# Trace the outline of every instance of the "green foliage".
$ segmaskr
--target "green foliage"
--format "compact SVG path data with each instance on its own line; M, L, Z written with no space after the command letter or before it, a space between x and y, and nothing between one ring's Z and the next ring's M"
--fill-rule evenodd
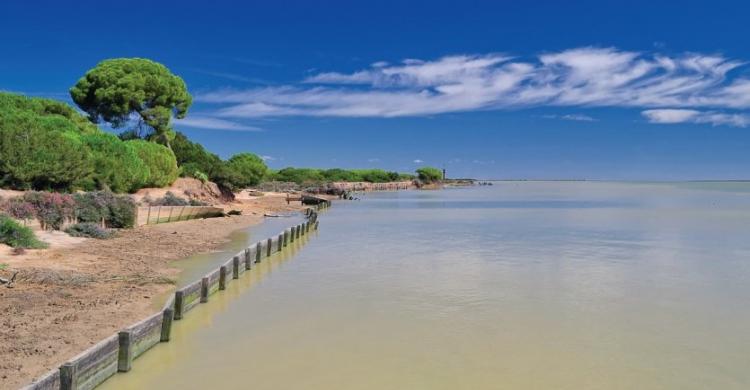
M380 183L394 181L398 179L398 172L389 172L379 169L362 169L359 170L352 171L359 175L361 179L360 181L375 183Z
M299 184L310 184L325 181L324 177L320 170L309 168L299 168L287 167L275 172L272 177L275 181L292 182Z
M15 248L39 249L46 248L47 244L37 239L33 231L29 228L22 225L6 215L0 215L0 242Z
M443 175L441 170L437 168L431 167L423 167L416 170L417 175L420 180L426 183L430 183L442 180Z
M101 224L102 222L107 226L113 228L129 228L135 226L136 206L134 201L128 195L116 195L108 191L98 191L96 192L80 193L74 195L75 205L75 214L78 221L84 223L90 223Z
M132 148L145 165L147 172L145 185L151 187L164 187L170 185L177 179L179 171L174 153L166 147L161 145L141 140L126 141L125 144Z
M61 115L40 113L30 109L39 110L38 105L49 108L48 101L36 104L28 104L27 110L17 109L17 105L8 104L23 100L8 98L8 94L0 94L0 149L0 184L22 189L49 189L66 190L80 187L89 177L93 171L93 162L91 154L81 138L81 129L72 121Z
M122 127L128 123L132 114L139 116L139 124L144 124L153 130L156 141L169 146L170 140L174 135L170 127L171 117L184 118L192 102L192 98L188 92L186 85L181 78L173 74L163 65L147 59L137 58L121 58L102 61L94 68L88 71L69 91L73 100L82 110L88 113L90 119L95 123L102 119L116 128Z
M71 107L63 102L42 98L33 98L11 93L4 92L0 92L0 128L5 120L9 120L20 115L28 114L36 118L43 118L54 122L57 126L59 130L71 130L84 134L97 133L101 131L93 124Z
M84 135L83 140L90 149L93 160L94 170L92 177L93 185L89 186L98 189L109 189L115 192L132 192L144 186L149 178L149 170L133 148L113 135L106 133Z
M335 182L358 182L363 180L361 175L354 171L341 169L339 168L330 169L321 171L323 177L326 181Z
M183 133L177 132L172 143L172 149L175 155L178 164L182 169L183 176L196 177L191 174L197 171L206 175L210 178L214 177L221 171L223 163L221 159L215 154L209 152L200 144L190 141Z
M85 237L99 239L107 239L113 237L113 232L109 230L101 228L99 225L92 223L78 223L72 225L65 229L65 232L74 237Z
M217 176L221 184L232 190L237 190L252 186L259 184L267 173L268 168L262 159L255 154L247 153L241 153L233 156L225 163L222 170Z

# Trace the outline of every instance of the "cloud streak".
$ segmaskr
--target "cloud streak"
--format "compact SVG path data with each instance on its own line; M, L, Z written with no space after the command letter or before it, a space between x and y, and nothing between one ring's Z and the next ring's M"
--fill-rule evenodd
M173 123L177 126L206 129L218 130L239 131L263 131L263 129L253 126L249 126L223 119L206 116L191 116L183 119L175 119Z
M246 118L296 116L335 117L402 117L484 110L503 110L534 107L626 107L646 110L665 109L750 110L750 79L734 75L746 63L719 55L688 53L676 56L626 51L610 48L584 47L538 55L526 60L499 53L448 56L429 61L408 58L397 64L379 61L364 69L350 73L332 72L317 73L294 85L243 89L216 90L196 95L196 101L216 105L213 115L225 118ZM559 119L590 121L594 119L583 115L566 115Z
M642 111L642 115L651 123L668 124L690 123L705 124L710 124L715 126L726 125L736 127L747 127L750 123L750 115L744 114L730 114L712 111L701 111L689 109L655 109Z

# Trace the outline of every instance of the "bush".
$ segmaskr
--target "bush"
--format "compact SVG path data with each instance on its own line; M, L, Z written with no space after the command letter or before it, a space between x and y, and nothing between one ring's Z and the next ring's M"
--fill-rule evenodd
M100 226L94 223L79 223L72 225L65 229L65 232L74 237L85 237L99 239L107 239L113 237L113 232L109 230L101 228Z
M221 171L223 162L217 155L209 152L200 144L190 141L183 133L177 132L174 139L171 144L177 163L182 169L182 176L200 178L193 175L194 172L201 172L211 179Z
M15 248L41 249L47 247L47 244L37 239L33 231L29 228L20 224L8 216L0 215L0 242Z
M158 144L142 140L132 140L126 142L135 152L144 163L148 171L148 175L145 181L145 186L156 187L164 187L172 184L178 177L178 171L176 159L174 153L166 147Z
M420 180L426 183L430 183L442 180L443 175L441 170L437 168L431 167L423 167L416 170L417 175Z
M177 196L171 192L167 192L163 198L160 198L154 201L149 202L151 206L186 206L191 204L185 199L181 198Z
M325 181L325 178L319 169L305 168L296 168L288 167L283 169L282 169L272 175L273 179L277 181L288 182L293 182L299 184L310 184Z
M83 135L83 140L91 151L94 169L92 177L93 184L90 189L107 189L117 192L132 192L144 186L149 178L149 170L134 149L114 135L106 133Z
M136 214L136 206L134 201L127 195L116 195L108 191L93 192L78 194L74 195L75 203L75 214L78 222L100 224L103 222L106 226L113 228L129 228L134 226Z
M36 217L36 215L34 206L30 203L26 201L21 197L16 197L8 200L3 206L3 208L11 217L22 220L29 220Z
M225 163L222 170L218 176L222 184L233 190L238 190L259 184L267 172L268 168L262 159L255 154L247 153L241 153L233 156Z
M66 221L72 220L75 216L75 201L71 195L51 192L35 192L28 192L23 195L23 200L33 207L35 216L40 223L43 229L50 229L59 230Z

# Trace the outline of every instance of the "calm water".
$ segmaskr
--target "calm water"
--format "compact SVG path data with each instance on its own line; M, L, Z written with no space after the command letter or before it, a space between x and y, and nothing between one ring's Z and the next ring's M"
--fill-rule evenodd
M210 305L201 305L176 325L173 338L137 360L131 373L117 376L103 387L113 389L184 389L189 388L274 389L750 389L750 185L739 183L692 183L670 184L534 182L503 182L492 187L371 194L360 202L338 203L321 217L320 230L295 253L277 258L233 284Z

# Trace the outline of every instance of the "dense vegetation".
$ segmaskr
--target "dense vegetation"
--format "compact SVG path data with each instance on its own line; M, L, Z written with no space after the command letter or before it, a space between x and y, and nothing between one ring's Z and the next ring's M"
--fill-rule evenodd
M311 184L325 182L364 182L379 183L403 180L412 180L415 176L394 172L390 172L379 169L369 169L347 170L337 168L328 170L309 168L299 168L287 167L268 175L269 180L285 182L293 182L299 184Z
M416 170L419 180L426 183L431 183L441 181L443 177L443 173L440 169L432 167L423 167Z
M116 192L129 192L156 183L163 185L170 184L176 177L177 168L174 156L166 147L154 144L155 148L149 148L150 153L141 151L137 143L124 142L112 135L105 133L66 104L48 99L30 98L14 94L0 92L0 186L21 189L50 190L63 191L109 189ZM160 147L161 152L153 152Z
M77 222L101 224L114 228L126 228L134 226L136 211L135 204L129 196L119 195L104 191L70 194L30 191L19 197L15 197L0 203L0 210L17 219L26 221L36 219L44 229L59 230L67 223Z

